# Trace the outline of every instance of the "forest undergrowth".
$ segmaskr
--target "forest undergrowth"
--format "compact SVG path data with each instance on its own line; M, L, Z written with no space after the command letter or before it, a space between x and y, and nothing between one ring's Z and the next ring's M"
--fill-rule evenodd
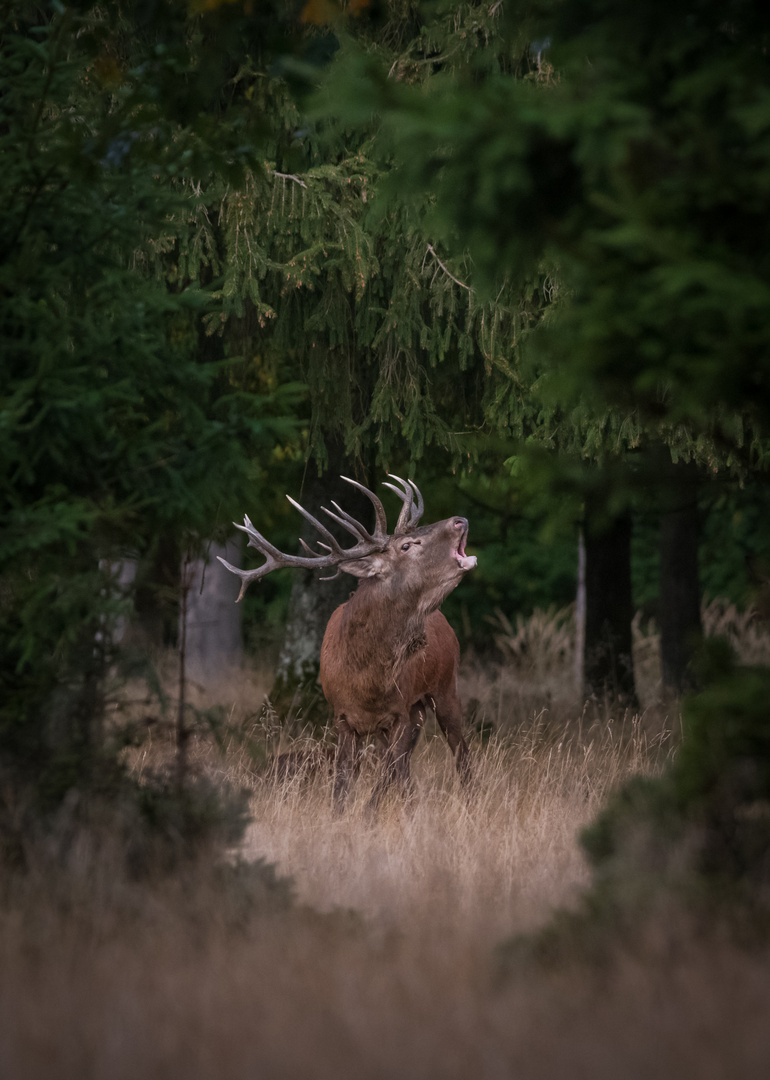
M696 926L673 901L600 967L577 962L551 967L503 964L501 946L513 936L542 928L556 910L575 905L590 879L577 836L626 777L658 772L677 750L677 706L657 699L651 667L640 715L595 702L579 710L569 694L572 657L562 617L555 613L499 630L513 639L502 664L467 658L462 687L469 709L475 782L469 795L460 790L445 742L430 722L414 755L415 794L408 802L391 798L374 818L365 809L378 758L373 747L364 752L362 769L345 815L334 816L331 803L330 738L303 728L301 715L284 725L262 701L259 675L232 679L214 695L222 709L216 739L200 730L190 751L195 772L249 789L252 820L241 845L228 853L227 867L256 871L262 899L245 901L243 874L223 879L209 856L169 877L137 883L86 840L61 870L67 886L51 879L50 864L0 907L0 1078L124 1078L385 1077L497 1078L764 1077L770 1055L768 954L740 949L717 927ZM128 753L134 774L161 767L174 751L168 734L157 724L144 744ZM711 614L757 660L769 642L752 623L723 607ZM650 633L638 632L636 649L651 656Z

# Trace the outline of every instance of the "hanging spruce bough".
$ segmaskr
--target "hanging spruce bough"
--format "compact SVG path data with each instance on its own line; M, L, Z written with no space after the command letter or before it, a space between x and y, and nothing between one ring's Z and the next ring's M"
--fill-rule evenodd
M310 121L295 107L284 83L253 66L239 73L239 90L259 100L276 133L263 164L238 184L226 184L215 176L201 177L188 187L187 212L171 221L168 236L154 248L165 274L171 264L181 280L213 282L220 309L208 319L209 332L223 334L232 350L263 362L270 356L289 362L310 388L312 408L310 448L322 464L327 458L326 441L342 442L348 454L368 468L408 449L413 460L435 444L458 458L470 433L491 422L523 434L530 410L517 359L521 340L539 319L552 289L545 274L524 291L502 280L491 297L480 297L472 282L470 265L463 253L450 255L431 231L428 203L408 204L386 185L393 165L376 116L369 114L343 131L332 117ZM365 47L387 61L394 81L431 79L445 61L461 65L473 54L477 63L490 64L499 40L497 15L460 7L448 22L444 16L425 37L414 10L391 7L382 26L354 27Z
M193 211L181 241L190 245L180 258L179 270L201 276L223 272L222 286L214 294L222 312L208 317L209 330L229 334L235 346L253 355L268 353L295 359L297 374L309 384L313 409L313 445L323 460L325 439L340 436L352 454L367 461L371 445L383 460L396 444L406 439L415 458L433 443L460 452L458 431L480 422L488 405L523 432L525 404L516 362L520 339L536 320L540 297L532 297L529 305L505 286L494 302L484 301L460 275L468 265L453 266L403 207L385 219L369 213L368 203L376 191L378 176L374 165L360 153L339 165L311 168L299 175L281 173L268 164L262 173L249 176L241 190L225 192L220 202L206 206L200 187L192 193Z

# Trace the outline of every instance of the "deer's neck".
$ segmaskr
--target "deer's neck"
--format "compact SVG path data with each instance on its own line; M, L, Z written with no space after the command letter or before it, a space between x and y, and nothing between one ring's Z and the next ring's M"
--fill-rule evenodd
M428 612L422 608L417 597L401 592L393 594L375 580L364 580L346 604L344 627L347 648L362 668L372 669L377 668L392 672L395 679L412 656L426 645L425 622Z

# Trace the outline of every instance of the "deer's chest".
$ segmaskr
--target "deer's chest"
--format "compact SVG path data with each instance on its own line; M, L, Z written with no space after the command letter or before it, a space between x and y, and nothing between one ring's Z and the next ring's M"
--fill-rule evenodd
M357 734L369 734L386 730L401 716L408 713L412 705L427 691L425 664L427 638L423 624L406 628L395 611L390 625L365 619L354 607L345 605L334 613L327 629L321 653L321 682L324 693L337 721L344 720Z

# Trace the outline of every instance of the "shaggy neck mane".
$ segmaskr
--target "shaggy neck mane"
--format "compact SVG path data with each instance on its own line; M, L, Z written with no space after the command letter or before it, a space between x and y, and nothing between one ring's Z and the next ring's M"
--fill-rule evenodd
M408 659L425 646L425 620L428 614L439 606L444 596L432 597L399 588L390 589L386 583L374 578L362 580L344 608L342 631L346 638L348 647L362 669L391 670L395 680Z

